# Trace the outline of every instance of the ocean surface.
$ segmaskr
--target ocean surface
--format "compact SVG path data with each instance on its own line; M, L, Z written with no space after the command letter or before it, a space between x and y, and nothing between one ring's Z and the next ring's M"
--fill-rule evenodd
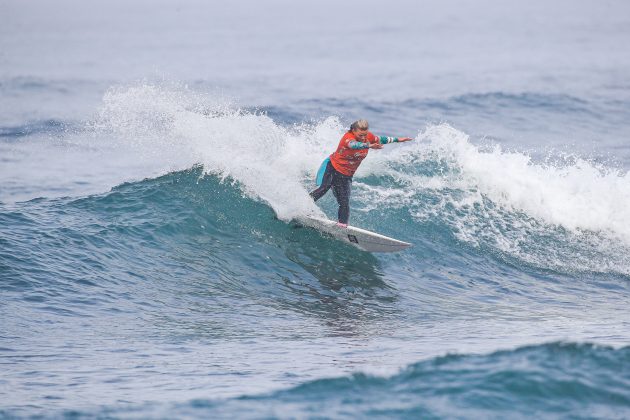
M331 1L34 1L0 0L0 418L629 418L630 409L630 3L623 1ZM330 193L316 204L308 197L318 165L334 148L351 122L365 117L376 134L413 137L414 141L371 151L354 178L349 223L415 244L412 248L395 254L370 254L324 236L296 221L309 213L335 218L337 204Z

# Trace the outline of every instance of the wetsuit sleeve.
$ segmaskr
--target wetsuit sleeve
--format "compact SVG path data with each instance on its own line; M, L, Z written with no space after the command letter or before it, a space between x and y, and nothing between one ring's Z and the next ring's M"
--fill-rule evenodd
M377 139L379 139L381 144L385 144L398 142L400 140L396 137L378 136L377 135Z
M369 143L365 143L354 140L350 140L347 144L347 148L348 147L351 149L368 149L369 147Z
M351 140L347 142L347 147L354 149L369 149L370 143L366 143L355 140ZM397 137L379 136L374 136L373 139L377 141L381 144L385 144L397 142L399 141Z

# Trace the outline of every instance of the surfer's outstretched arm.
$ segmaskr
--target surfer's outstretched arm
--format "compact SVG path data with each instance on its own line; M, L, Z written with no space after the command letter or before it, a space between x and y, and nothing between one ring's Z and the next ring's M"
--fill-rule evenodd
M381 136L377 136L377 137L380 141L381 144L387 144L391 143L404 142L412 140L412 138L408 137L397 137Z
M401 137L379 136L375 136L377 142L363 142L355 140L352 140L347 143L347 147L351 149L365 149L374 148L379 149L383 147L381 145L392 143L404 142L412 140L412 138L406 137Z

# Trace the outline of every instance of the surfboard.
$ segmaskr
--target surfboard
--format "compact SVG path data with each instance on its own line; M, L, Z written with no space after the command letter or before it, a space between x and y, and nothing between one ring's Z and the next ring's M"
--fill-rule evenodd
M346 228L338 226L336 222L331 220L309 216L301 220L304 224L326 233L340 240L353 245L365 251L372 252L398 252L413 245L411 243L405 242L360 228L348 225Z

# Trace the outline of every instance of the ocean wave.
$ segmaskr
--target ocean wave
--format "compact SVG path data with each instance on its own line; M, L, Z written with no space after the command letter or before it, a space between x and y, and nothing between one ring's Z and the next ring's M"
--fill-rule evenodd
M563 342L525 347L483 355L448 355L410 365L394 376L384 377L358 373L351 376L311 381L289 389L261 395L247 395L226 400L198 399L189 402L168 405L155 403L129 408L106 407L98 411L72 412L74 417L107 416L115 417L137 416L149 418L168 416L172 414L194 418L303 418L307 417L346 418L368 417L373 418L464 418L477 417L490 418L543 416L560 417L621 418L630 416L630 396L627 391L630 387L630 347L617 349L586 344L564 343Z
M376 416L385 418L414 416L429 417L494 417L537 414L580 415L599 417L615 417L622 413L630 413L630 396L628 392L630 372L617 369L630 363L630 348L615 349L584 344L556 343L522 348L511 351L503 351L483 356L451 355L411 365L395 376L387 378L358 374L349 377L314 381L289 390L258 397L245 397L226 403L227 407L272 413L282 406L293 411L296 417L316 414L333 417Z
M429 125L416 135L415 141L371 153L356 174L352 202L352 223L417 243L425 242L427 233L436 228L448 254L452 239L481 253L519 267L566 273L607 273L629 275L630 229L625 221L629 219L630 183L627 171L576 155L551 154L544 160L536 160L523 151L509 151L493 144L473 144L465 133L447 124ZM267 204L276 216L285 222L309 214L335 214L335 201L328 196L315 205L307 193L314 187L312 179L322 159L335 148L344 128L338 118L330 117L314 122L282 126L263 113L243 110L220 98L199 94L182 87L141 84L112 88L105 96L96 116L82 129L61 135L63 147L77 152L76 166L60 160L58 183L51 172L55 162L47 161L47 178L41 181L33 171L33 185L53 185L62 191L81 187L85 171L98 173L101 165L115 165L100 172L116 173L115 179L126 181L197 167L205 174L234 182L246 197ZM231 218L249 217L236 209Z

